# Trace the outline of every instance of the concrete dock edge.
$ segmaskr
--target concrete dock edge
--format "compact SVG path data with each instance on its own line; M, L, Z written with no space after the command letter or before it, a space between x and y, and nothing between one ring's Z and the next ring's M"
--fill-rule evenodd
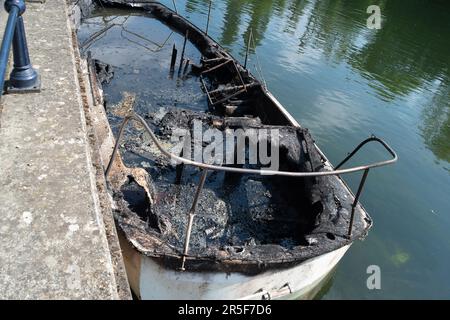
M99 159L95 135L90 125L90 86L80 58L68 14L66 1L47 1L43 3L30 3L24 16L31 60L41 74L42 88L40 93L17 95L5 95L1 100L0 114L0 299L127 299L131 298L104 178L102 165Z

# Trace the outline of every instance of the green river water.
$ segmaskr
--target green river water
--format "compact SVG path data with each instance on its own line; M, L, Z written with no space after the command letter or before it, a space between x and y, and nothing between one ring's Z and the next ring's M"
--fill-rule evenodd
M212 4L209 34L243 63L245 55L247 39L251 29L255 38L256 52L251 55L249 65L255 75L259 77L258 64L269 89L300 123L311 130L319 146L335 165L360 141L372 134L382 137L398 152L400 160L395 166L371 170L361 201L374 220L374 225L365 241L355 243L341 261L334 275L321 291L319 298L326 299L355 298L450 298L450 51L450 5L449 1L401 0L215 0ZM206 26L209 0L176 0L178 11L202 29ZM369 29L366 23L368 5L380 5L382 16L381 30ZM372 264L381 268L381 290L369 290L366 285L367 269ZM352 164L382 159L386 156L380 148L369 146ZM360 175L345 177L355 191ZM171 7L172 1L161 1Z

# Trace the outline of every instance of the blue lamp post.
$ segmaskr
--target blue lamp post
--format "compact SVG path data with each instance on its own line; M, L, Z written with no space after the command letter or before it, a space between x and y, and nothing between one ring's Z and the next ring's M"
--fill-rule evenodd
M9 15L0 51L0 81L1 85L0 89L3 89L4 85L5 72L10 50L12 44L14 62L13 69L10 75L10 78L7 84L6 92L13 93L36 91L40 91L40 79L36 70L32 67L29 55L26 38L24 24L22 16L26 9L25 0L6 0L4 6Z

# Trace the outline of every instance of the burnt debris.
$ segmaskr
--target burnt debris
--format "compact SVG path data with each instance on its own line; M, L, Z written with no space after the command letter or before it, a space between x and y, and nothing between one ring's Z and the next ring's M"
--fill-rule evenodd
M112 79L114 76L114 71L112 66L108 64L102 62L98 60L93 60L94 65L96 70L97 78L101 85L102 84L109 84Z
M336 248L350 240L345 237L352 201L334 177L307 178L303 179L283 177L246 175L213 171L209 174L200 198L190 241L190 255L196 258L187 262L189 267L201 262L202 268L228 269L230 265L209 264L203 260L224 261L233 258L247 260L233 269L248 272L256 272L272 265L279 265L280 261L289 262L300 261L313 254ZM154 203L149 203L144 196L140 198L145 202L140 206L133 201L127 200L123 190L114 194L120 208L117 212L119 221L135 217L148 235L154 235L169 248L169 252L153 251L147 254L160 256L181 255L187 222L187 212L192 202L201 172L193 166L183 166L181 173L178 166L172 164L165 158L142 137L126 144L125 150L150 162L148 170ZM160 141L170 150L172 131L182 129L192 132L194 121L200 121L204 130L213 128L223 132L231 128L277 128L280 133L279 143L281 171L305 171L324 170L324 164L316 150L308 130L289 126L272 126L262 124L260 118L225 118L211 114L173 108L162 115L149 115L148 122L155 130ZM251 167L247 153L244 167ZM169 259L175 268L178 262ZM363 229L363 223L359 221L358 228ZM129 234L137 235L135 230ZM257 261L265 263L262 267Z

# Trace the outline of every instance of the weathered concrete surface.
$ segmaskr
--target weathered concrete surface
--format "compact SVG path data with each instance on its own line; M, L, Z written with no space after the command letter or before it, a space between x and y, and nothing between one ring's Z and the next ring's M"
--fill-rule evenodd
M30 3L24 16L31 57L34 65L41 72L42 92L37 94L3 96L0 111L0 299L116 299L129 297L118 289L118 283L125 281L117 275L108 242L92 157L74 57L65 1L48 1L44 4Z

